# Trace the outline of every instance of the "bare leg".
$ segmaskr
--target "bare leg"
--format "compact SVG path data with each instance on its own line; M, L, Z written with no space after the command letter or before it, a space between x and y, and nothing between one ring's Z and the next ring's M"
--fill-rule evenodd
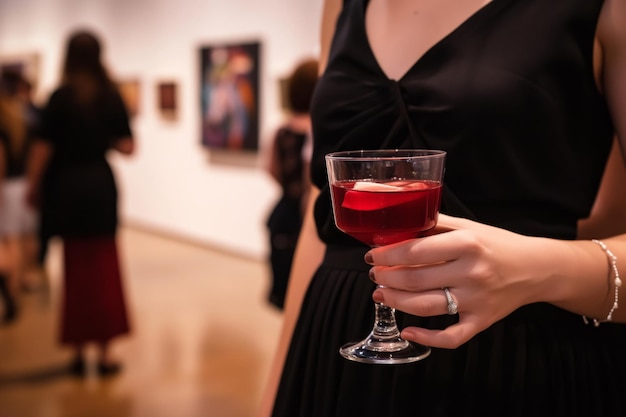
M111 357L110 350L108 342L103 342L99 344L99 349L98 370L99 374L103 376L108 376L116 374L121 371L121 366L118 362L114 361Z
M76 345L74 348L74 357L70 365L70 372L77 376L85 376L87 370L86 361L84 355L84 345Z
M43 268L39 267L37 259L38 243L35 234L28 234L20 237L20 242L22 257L22 269L20 275L21 288L30 291L38 289L46 285Z
M14 293L18 290L19 284L22 280L23 268L23 256L20 238L16 235L7 236L6 245L6 249L8 265L9 270L8 271L11 283L11 288Z

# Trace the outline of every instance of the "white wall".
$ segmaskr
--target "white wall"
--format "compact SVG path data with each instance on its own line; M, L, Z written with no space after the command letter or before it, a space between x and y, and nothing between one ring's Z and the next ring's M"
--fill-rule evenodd
M265 219L279 192L263 169L263 153L228 155L209 152L199 145L199 47L223 42L261 40L261 145L263 149L276 126L281 122L277 79L285 75L299 59L318 53L318 29L322 0L0 0L0 55L35 52L40 56L39 80L37 96L43 99L51 92L58 80L65 39L71 30L84 26L94 29L101 35L105 47L104 58L115 78L138 78L141 83L140 114L131 122L138 145L138 153L130 159L112 155L110 159L117 174L121 195L121 215L124 222L150 228L260 259L267 255ZM161 119L156 108L156 83L161 80L176 80L179 85L179 114L175 122Z

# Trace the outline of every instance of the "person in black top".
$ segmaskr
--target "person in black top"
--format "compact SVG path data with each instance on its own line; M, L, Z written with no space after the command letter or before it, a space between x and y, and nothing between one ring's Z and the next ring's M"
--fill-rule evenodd
M26 124L8 90L4 75L0 81L0 195L4 197L4 190L6 179L12 176L15 168L15 159L12 152L14 141L22 141L26 132ZM2 197L0 201L0 298L2 302L3 313L0 320L0 324L13 321L17 318L17 283L10 258L8 241L9 235L8 222L2 218L11 216L5 216L6 202Z
M34 142L30 160L29 177L31 182L30 199L32 203L41 207L43 226L50 235L61 236L63 243L64 291L60 342L73 348L75 357L71 367L74 372L83 375L88 365L83 355L87 343L95 343L98 347L97 369L103 376L119 371L119 364L111 359L109 347L111 340L130 331L120 269L116 239L118 220L118 191L113 172L106 158L108 152L112 150L128 155L133 154L134 146L127 111L120 95L102 63L100 40L90 31L76 31L68 40L62 83L52 94L42 112L38 141Z
M0 280L0 292L6 297L4 321L11 321L17 318L17 304L19 285L25 283L26 275L33 269L35 261L36 243L37 213L26 204L27 185L25 164L34 129L27 117L26 107L19 93L19 89L24 80L20 73L12 71L3 71L0 81L0 239L3 276Z
M311 106L313 140L311 204L301 232L290 281L282 334L260 416L325 416L553 416L568 417L625 415L626 411L626 311L620 277L626 276L626 204L624 159L626 144L626 2L615 0L523 0L326 0L322 30L322 72ZM380 148L431 148L448 152L439 225L429 236L371 250L335 228L324 159L328 152ZM373 300L397 309L403 338L432 347L430 357L405 365L370 365L344 360L337 351L344 343L360 340L372 329Z
M308 174L310 153L310 123L309 106L318 76L318 63L316 59L308 59L298 63L287 80L286 89L286 106L289 113L287 122L278 129L272 143L268 171L281 187L281 197L272 210L267 222L267 226L270 234L270 261L272 273L272 284L268 298L270 303L282 310L284 306L284 301L293 257L302 222L309 182Z
M3 138L4 180L2 184L2 203L0 211L0 229L6 241L12 270L11 274L16 288L27 289L35 289L36 282L42 279L37 263L37 252L39 247L37 239L38 213L27 205L25 194L27 190L26 173L26 160L33 138L37 131L38 117L37 108L26 94L30 84L19 72L5 70L2 74L0 85L4 118L5 132Z

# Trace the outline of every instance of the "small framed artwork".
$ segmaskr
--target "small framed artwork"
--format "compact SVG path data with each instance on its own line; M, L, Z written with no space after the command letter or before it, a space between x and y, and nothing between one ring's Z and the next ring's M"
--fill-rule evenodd
M160 82L157 85L157 90L158 110L163 118L172 120L176 118L177 114L178 101L177 96L177 83L170 81Z
M140 110L140 84L139 79L125 79L121 80L117 83L120 93L125 104L130 117L134 117L138 115Z
M201 118L201 142L204 147L231 150L258 150L259 137L259 100L260 42L249 42L247 43L236 43L208 46L200 48L200 68L201 78L200 82Z
M278 84L280 103L280 108L287 113L290 109L288 95L289 77L282 77L278 79Z

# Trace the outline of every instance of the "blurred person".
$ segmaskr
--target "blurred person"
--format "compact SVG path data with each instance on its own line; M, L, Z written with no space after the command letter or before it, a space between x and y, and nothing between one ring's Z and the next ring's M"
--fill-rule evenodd
M286 93L287 121L276 131L272 144L268 171L281 188L281 197L273 208L267 222L270 240L270 261L272 273L272 285L268 297L270 303L282 310L284 306L284 301L293 257L306 205L306 192L309 187L308 169L310 156L311 124L309 109L311 99L318 77L318 63L316 59L308 59L299 63L294 69L287 80Z
M35 103L33 95L33 83L24 77L20 77L17 89L17 94L24 104L27 122L30 127L35 130L39 123L41 110L39 106Z
M2 267L6 272L1 289L6 298L5 321L11 321L17 318L17 304L18 290L25 277L25 272L35 264L37 216L35 211L26 204L27 183L25 170L26 158L32 138L33 128L28 119L25 105L19 94L19 89L23 80L22 76L16 72L4 71L0 79L0 162L2 177L0 184L0 236L4 260Z
M21 74L11 71L7 71L2 74L0 86L2 97L3 114L7 117L4 122L6 135L4 144L5 180L2 187L3 197L0 219L7 244L11 267L11 274L16 288L34 288L34 274L38 271L37 262L38 241L37 237L38 225L38 213L26 204L26 158L37 128L38 120L38 109L32 102L30 96L30 84Z
M27 269L21 283L21 288L28 291L37 289L43 285L47 285L47 275L45 269L45 261L48 249L49 237L46 230L42 229L41 215L40 211L37 211L38 215L37 230L35 241L28 240L29 260L29 265L33 266ZM22 101L26 119L30 132L36 133L39 126L41 115L41 109L39 105L35 103L33 96L33 86L32 82L21 76L17 86L17 95ZM34 255L29 253L34 250Z
M130 330L116 239L118 223L118 193L114 175L106 157L110 149L126 155L132 154L135 148L126 108L118 91L101 59L101 46L98 37L90 31L76 31L68 38L61 85L51 95L42 112L39 136L33 145L28 171L31 186L29 197L31 203L42 208L44 226L49 233L62 239L64 284L61 321L60 343L71 347L75 352L70 371L82 376L90 366L85 357L85 347L93 342L97 347L96 371L101 375L110 375L118 372L122 365L111 356L110 345L113 338L128 334Z

